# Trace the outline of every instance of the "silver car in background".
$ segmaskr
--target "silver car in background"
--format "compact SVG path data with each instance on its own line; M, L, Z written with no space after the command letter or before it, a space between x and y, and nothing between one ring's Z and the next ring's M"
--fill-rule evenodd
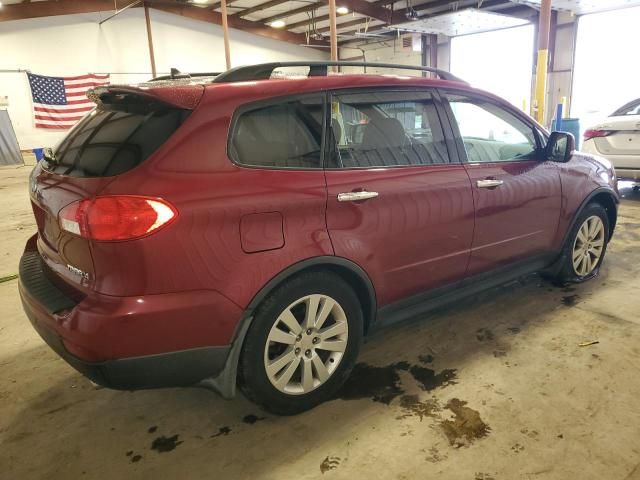
M611 161L616 171L618 178L640 182L640 98L627 103L617 110L603 121L585 130L582 151L602 156Z

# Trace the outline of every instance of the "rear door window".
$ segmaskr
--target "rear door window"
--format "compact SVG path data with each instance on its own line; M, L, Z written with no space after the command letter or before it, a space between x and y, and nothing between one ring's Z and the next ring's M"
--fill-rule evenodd
M105 177L119 175L137 166L154 153L178 128L184 122L190 111L151 105L145 106L137 105L134 109L123 106L106 108L98 107L79 122L56 148L54 159L44 159L44 168L54 173L76 177Z
M424 91L381 91L377 92L346 94L337 94L332 97L332 115L331 126L334 154L329 166L341 168L365 168L385 166L409 166L443 164L448 163L449 159L439 115L432 94Z
M322 168L322 146L324 98L321 94L290 99L280 100L275 103L249 106L240 110L232 129L229 152L232 159L238 164L256 167L301 169Z

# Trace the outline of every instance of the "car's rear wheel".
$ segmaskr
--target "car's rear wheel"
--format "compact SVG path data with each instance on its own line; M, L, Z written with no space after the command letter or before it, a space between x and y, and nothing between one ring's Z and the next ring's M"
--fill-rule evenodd
M240 387L248 398L262 405L268 410L278 414L294 414L309 409L330 398L346 379L354 365L361 341L363 329L362 311L357 297L349 285L337 275L322 271L302 274L288 281L275 290L258 309L245 341L241 362Z
M603 206L597 203L591 203L584 208L571 231L564 249L558 276L559 280L565 282L569 281L578 282L590 279L597 274L604 258L608 242L609 232L609 222L607 213Z

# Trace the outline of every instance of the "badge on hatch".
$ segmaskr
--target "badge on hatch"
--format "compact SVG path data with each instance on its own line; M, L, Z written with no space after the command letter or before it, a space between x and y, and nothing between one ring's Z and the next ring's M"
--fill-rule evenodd
M80 270L80 269L69 264L67 264L67 267L70 272L74 274L79 276L84 279L88 279L89 278L89 274Z

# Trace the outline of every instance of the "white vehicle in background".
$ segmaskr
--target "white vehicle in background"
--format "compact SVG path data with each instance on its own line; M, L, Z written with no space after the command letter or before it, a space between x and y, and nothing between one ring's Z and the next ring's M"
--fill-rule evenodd
M611 161L614 166L619 179L626 179L640 182L640 98L627 103L617 110L605 120L594 126L585 130L582 151L602 156Z

